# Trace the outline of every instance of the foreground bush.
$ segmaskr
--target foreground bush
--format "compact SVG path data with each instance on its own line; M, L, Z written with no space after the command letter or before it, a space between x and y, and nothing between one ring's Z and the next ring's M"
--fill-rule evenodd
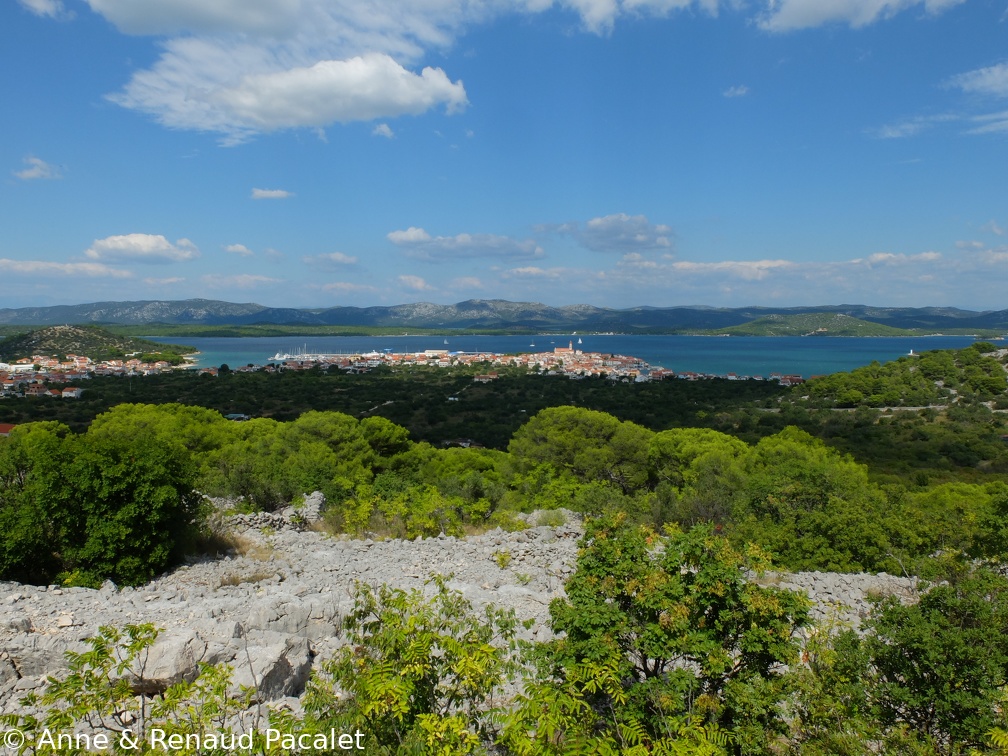
M182 447L143 436L74 435L53 422L18 427L0 446L0 578L39 584L57 581L96 586L106 579L129 585L144 583L177 562L198 534L201 496L194 492L195 470L188 453Z

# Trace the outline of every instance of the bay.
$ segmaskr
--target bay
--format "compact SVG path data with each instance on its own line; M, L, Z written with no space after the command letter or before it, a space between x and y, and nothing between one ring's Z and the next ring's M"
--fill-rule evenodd
M937 349L964 348L976 339L966 336L895 337L728 337L665 335L583 335L490 336L449 334L440 336L328 336L297 339L293 337L235 337L152 338L162 343L184 342L199 349L196 364L200 367L227 365L231 367L268 364L276 354L297 353L357 354L377 351L412 352L440 349L463 352L492 352L506 354L549 351L572 344L583 351L639 357L652 366L676 371L723 375L733 372L741 376L768 376L772 373L800 375L804 377L852 370L875 361L887 362L909 353Z

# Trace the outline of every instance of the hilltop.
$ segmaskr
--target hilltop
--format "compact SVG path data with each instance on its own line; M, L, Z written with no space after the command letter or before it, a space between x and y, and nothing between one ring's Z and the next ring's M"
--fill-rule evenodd
M129 354L158 355L170 362L182 362L182 355L194 352L194 348L181 345L167 345L143 339L121 336L96 326L58 325L29 331L0 340L0 361L9 362L38 355L47 355L62 358L69 354L88 357L96 361L122 358Z

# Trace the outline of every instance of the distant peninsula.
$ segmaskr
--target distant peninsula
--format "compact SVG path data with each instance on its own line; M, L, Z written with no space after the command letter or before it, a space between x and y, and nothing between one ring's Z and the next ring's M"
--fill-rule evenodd
M0 308L0 335L15 335L36 327L63 324L112 326L120 334L132 336L225 336L348 335L382 333L572 333L677 334L716 335L904 336L960 333L993 338L1008 333L1008 310L980 312L946 307L907 308L848 305L779 308L765 307L722 308L698 306L607 308L584 304L556 307L538 303L497 300L469 300L449 305L417 303L390 306L295 309L201 299L112 302L25 308Z
M183 364L185 355L195 352L195 348L189 346L165 344L114 334L105 329L94 326L61 325L43 327L16 334L0 339L0 362L13 362L20 359L29 359L37 355L45 355L63 359L73 356L85 356L94 361L121 359L135 357L148 361L161 360L174 365Z

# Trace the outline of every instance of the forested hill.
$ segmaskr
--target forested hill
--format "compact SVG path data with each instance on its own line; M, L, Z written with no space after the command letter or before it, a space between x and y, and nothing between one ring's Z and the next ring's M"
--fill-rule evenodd
M817 312L790 315L782 314L774 314L763 317L742 325L729 327L721 330L722 333L744 336L841 336L845 337L890 336L902 336L913 335L913 331L894 327L849 316L843 313L825 313Z
M976 342L969 347L959 350L940 350L908 355L883 365L877 362L850 372L817 377L795 391L807 396L810 401L821 406L846 407L916 406L923 407L938 405L944 406L963 401L993 402L999 408L1008 407L1008 350L999 348L988 342Z
M162 324L179 325L228 325L279 324L305 327L330 326L376 327L414 329L459 329L514 332L571 331L638 333L696 333L722 330L770 317L819 316L828 318L839 315L897 329L907 329L919 333L974 333L992 336L1008 332L1008 310L979 312L947 308L894 308L848 305L784 308L745 307L741 308L687 307L641 307L614 309L584 304L555 307L539 303L498 300L469 300L453 304L412 303L385 307L277 308L251 303L238 304L212 300L192 299L179 301L108 302L50 307L0 309L0 325L40 325L93 323L124 325Z
M0 361L9 362L38 355L43 355L62 358L69 354L89 357L94 360L120 359L131 353L163 355L166 359L179 358L184 354L196 351L193 347L178 345L166 345L142 339L121 336L98 327L86 326L62 325L38 329L10 336L0 341Z

